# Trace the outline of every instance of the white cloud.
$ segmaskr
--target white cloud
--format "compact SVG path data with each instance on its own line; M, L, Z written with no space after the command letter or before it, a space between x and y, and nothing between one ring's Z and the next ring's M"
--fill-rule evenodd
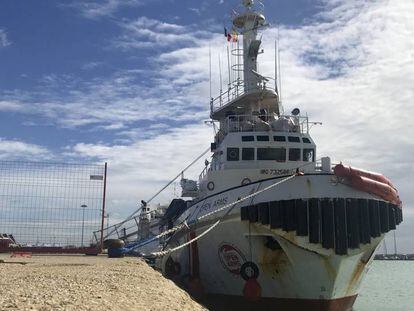
M16 140L7 140L0 137L0 159L27 159L31 160L40 159L44 159L48 157L48 150L42 146L31 144Z
M83 64L81 67L82 70L92 70L98 67L103 65L103 63L101 62L90 62Z
M199 16L200 16L201 12L202 11L198 8L188 8L189 11L193 12Z
M203 38L211 37L211 34L205 31L199 30L192 26L185 26L163 22L159 20L151 19L143 16L131 21L124 21L118 24L123 30L123 34L114 41L114 46L125 50L147 48L169 47L173 49L177 47L177 45L189 44L194 45L199 44Z
M8 46L11 44L10 40L8 38L6 31L4 29L0 29L0 48Z
M208 59L208 52L203 45L197 46L188 50L184 48L171 52L161 52L151 58L154 67L148 70L136 69L118 71L111 76L87 81L83 81L74 76L49 74L41 78L38 91L27 93L19 90L8 93L3 99L3 103L14 103L16 111L26 114L39 115L60 126L73 128L87 125L91 125L97 128L111 130L124 128L135 122L145 120L156 122L176 121L195 122L208 117L208 93L206 81L208 77L208 68L204 67ZM155 31L166 36L185 37L184 41L197 42L197 34L193 33L186 27L170 24L147 18L141 18L124 26L129 30L138 33L143 25L150 27ZM157 134L156 129L152 128L140 137L146 137ZM0 105L0 110L10 110L12 106ZM220 41L214 37L209 41L215 46ZM127 129L119 134L126 134L131 137L131 130ZM158 44L156 40L149 39L148 44ZM198 40L201 44L206 42Z
M118 213L127 214L134 210L142 199L146 200L183 169L194 159L209 147L209 143L213 136L213 130L202 123L188 126L145 140L141 140L129 145L114 145L88 144L81 143L69 148L73 155L105 161L109 163L108 187L109 209ZM155 201L166 203L174 192L174 186L172 186ZM204 159L189 171L187 176L193 177L198 175L201 171ZM210 157L206 154L205 158Z
M136 0L104 0L100 1L90 0L85 1L76 1L67 6L78 9L84 17L92 19L96 19L105 16L111 15L115 12L122 7L133 7L142 5L144 1Z
M20 103L15 101L6 101L0 100L0 111L7 111L22 112L25 106Z

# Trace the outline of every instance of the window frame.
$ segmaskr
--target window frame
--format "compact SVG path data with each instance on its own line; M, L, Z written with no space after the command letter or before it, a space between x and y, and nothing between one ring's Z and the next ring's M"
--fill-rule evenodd
M242 143L243 142L250 142L255 141L255 136L253 135L243 135L245 136L241 136ZM248 138L250 139L245 139Z
M288 142L296 143L300 143L301 141L299 136L288 136Z
M303 159L301 158L302 156L302 149L300 148L289 148L288 157L289 161L294 162L299 162ZM299 155L298 159L296 159L292 160L291 157L291 151L298 151L298 157Z
M302 151L302 157L304 162L310 163L315 162L315 148L303 148ZM309 161L305 160L305 151L307 150L312 150L312 161Z
M240 148L236 147L227 147L226 152L226 157L227 161L231 162L235 162L240 161ZM231 151L235 151L237 148L237 159L232 159L229 157L229 153L230 155ZM234 149L232 150L229 149Z
M256 141L261 142L269 142L270 140L270 139L269 135L256 135ZM268 140L264 139L265 140L259 139L259 136L261 138L268 138L266 139Z
M273 147L269 148L269 147L267 148L257 148L256 151L256 159L259 161L273 161L282 162L286 162L286 150L288 150L284 147L279 147L275 148ZM275 158L266 158L268 159L260 158L264 156L262 155L260 155L260 151L262 151L263 150L284 150L284 157L279 159Z
M277 142L286 142L286 136L284 136L274 135L273 138L274 141Z
M256 151L255 153L255 148L251 147L244 147L246 148L242 148L242 152L241 153L242 155L241 160L244 161L254 161L255 159ZM246 159L245 157L245 153L243 152L247 151L251 152L252 150L252 158L250 159Z

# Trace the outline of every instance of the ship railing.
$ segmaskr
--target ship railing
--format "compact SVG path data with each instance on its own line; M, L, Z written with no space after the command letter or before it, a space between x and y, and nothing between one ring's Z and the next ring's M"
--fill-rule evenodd
M202 171L199 176L199 182L205 177L207 173L211 168L211 164L209 163L210 164L206 165Z
M250 9L252 11L260 14L264 14L264 4L260 0L252 3L252 5ZM245 13L246 9L245 6L244 6L240 4L240 5L236 7L233 11L231 15L232 19L233 19Z
M309 124L307 116L302 116L284 115L277 117L270 115L232 115L227 117L221 125L219 133L217 135L219 142L226 134L234 132L265 132L269 131L280 132L286 132L307 134L309 131Z
M205 167L202 171L199 176L199 180L200 180L207 174L208 166L205 166Z
M275 91L275 89L269 86L265 83L259 82L250 88L246 88L243 80L239 79L234 82L228 86L228 89L215 98L211 98L210 104L211 114L230 103L236 99L248 93L261 91L268 90Z

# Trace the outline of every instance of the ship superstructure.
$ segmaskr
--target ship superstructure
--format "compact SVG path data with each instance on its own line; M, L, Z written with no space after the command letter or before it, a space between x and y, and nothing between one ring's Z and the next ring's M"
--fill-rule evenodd
M257 70L257 59L259 54L264 52L261 48L262 39L258 37L258 33L266 24L261 5L254 5L253 1L243 1L245 9L241 14L234 13L233 23L234 31L242 36L242 49L239 45L240 39L230 53L236 56L236 63L231 66L234 72L234 81L230 83L227 91L222 93L210 102L211 114L211 119L219 124L219 129L212 144L213 155L211 165L205 168L199 179L200 197L224 190L231 185L235 186L245 184L271 176L288 175L299 167L304 171L313 171L315 167L316 146L309 134L309 123L307 117L300 116L300 112L298 108L292 111L293 115L283 115L276 80L273 88L273 83L269 83L270 78L262 76Z

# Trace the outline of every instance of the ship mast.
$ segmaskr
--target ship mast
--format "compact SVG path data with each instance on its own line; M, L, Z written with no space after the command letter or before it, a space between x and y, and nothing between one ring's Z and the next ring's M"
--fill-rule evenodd
M211 98L210 104L211 112L211 118L220 122L230 115L251 115L252 113L256 115L261 111L265 111L269 115L280 115L279 99L277 89L272 89L270 85L266 85L270 78L264 76L259 73L257 59L259 54L263 52L261 49L262 40L258 35L259 30L265 26L265 18L263 14L263 5L260 1L246 0L242 0L242 8L239 12L235 12L232 21L233 26L232 35L228 34L228 41L237 42L237 47L232 50L231 55L243 58L242 62L238 60L236 65L232 65L232 69L238 72L243 72L242 80L238 77L236 83L229 83L229 89L225 92L220 92L219 96L215 98ZM242 47L239 48L238 33L242 39Z
M244 84L245 92L251 91L259 89L260 82L263 82L265 78L257 73L257 58L262 40L257 39L257 33L259 28L264 25L265 19L264 15L253 10L254 0L243 0L242 2L244 7L246 8L245 12L237 16L233 20L233 25L238 28L243 37L243 62Z

